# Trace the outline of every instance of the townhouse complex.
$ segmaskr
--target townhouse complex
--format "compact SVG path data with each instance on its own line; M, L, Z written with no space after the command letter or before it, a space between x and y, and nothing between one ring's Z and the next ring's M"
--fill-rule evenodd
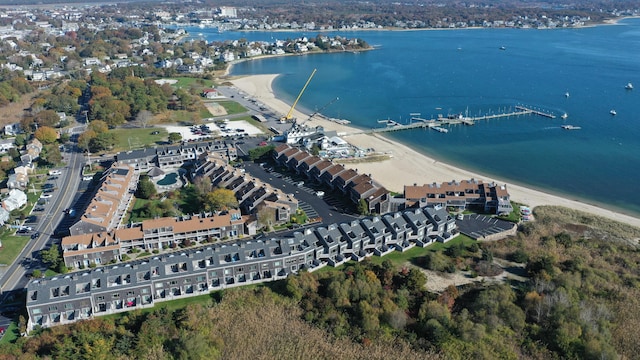
M275 147L273 155L276 164L286 167L292 171L325 185L331 189L339 191L355 204L359 204L362 200L366 203L369 213L376 213L380 214L389 212L391 208L391 196L389 191L374 181L368 174L358 174L355 170L347 168L340 164L335 164L329 160L311 154L304 150L285 144Z
M240 240L233 242L210 244L202 247L161 255L151 258L101 267L49 278L32 280L27 287L28 332L38 326L47 327L114 313L155 306L157 302L198 295L225 288L280 279L304 269L311 271L327 265L337 266L349 260L359 261L371 255L383 256L394 250L403 251L414 246L426 246L437 241L446 242L457 233L455 220L441 207L424 207L315 228L293 233L291 237L260 240ZM158 244L165 238L180 236L206 236L207 230L200 230L191 226L202 221L216 222L215 218L197 218L160 222L148 228L144 225L132 231L143 235L140 241ZM231 223L233 228L233 217L229 214ZM221 229L226 226L207 227Z
M63 238L61 243L65 265L83 270L66 275L32 280L27 288L28 329L51 326L129 310L151 307L156 303L240 285L282 279L303 269L311 271L327 265L336 266L350 260L360 261L371 255L383 256L394 250L403 251L414 246L426 246L436 242L446 242L458 233L456 222L447 211L447 206L462 209L473 205L503 213L510 205L506 187L474 180L419 186L405 186L405 196L392 199L388 191L374 182L371 177L285 144L276 147L272 155L276 163L340 192L357 204L364 201L371 212L383 214L342 223L306 229L281 238L247 240L242 237L256 234L256 211L265 206L276 208L276 221L286 221L297 209L297 199L229 165L230 147L218 144L207 143L117 154L115 164L105 172L90 204L70 230L70 236ZM122 224L123 217L130 204L140 171L175 168L188 164L190 178L207 177L212 185L232 190L241 206L239 210L151 219L138 223ZM128 262L120 262L123 254L133 249L147 251L174 248L178 245L201 245ZM399 211L389 211L391 207L404 209Z

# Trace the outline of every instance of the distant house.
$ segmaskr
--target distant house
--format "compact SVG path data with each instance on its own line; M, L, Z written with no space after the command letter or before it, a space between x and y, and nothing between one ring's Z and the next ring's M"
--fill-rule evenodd
M4 139L0 140L0 153L3 152L5 152L12 148L15 148L15 139L11 138L9 139Z
M22 130L20 124L21 123L12 123L14 124L9 124L4 126L4 131L5 135L9 136L13 136L18 134L22 132Z
M13 189L9 192L9 196L2 201L2 207L6 210L10 212L21 207L27 203L27 195L22 191L17 189Z
M38 140L34 138L26 147L27 149L27 154L31 156L31 160L37 159L42 151L43 147L42 143Z
M217 91L219 90L215 89L211 88L212 89L204 89L201 94L201 96L206 98L209 99L214 99L224 97Z
M27 175L14 173L15 174L9 174L7 180L7 187L10 189L26 189L26 188L28 184L28 177Z
M91 58L85 58L84 61L84 65L87 66L101 65L102 64L100 60L99 59L94 57L89 57Z

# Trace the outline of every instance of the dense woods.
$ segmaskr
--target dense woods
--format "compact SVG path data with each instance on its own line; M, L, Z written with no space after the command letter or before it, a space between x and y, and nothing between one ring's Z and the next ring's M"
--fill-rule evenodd
M640 288L638 242L640 230L586 214L555 207L536 208L537 222L524 224L517 236L501 241L423 250L421 255L406 262L376 258L359 263L349 263L340 269L301 273L286 280L255 287L230 289L199 298L188 306L159 307L149 312L138 311L43 330L0 349L0 359L27 359L48 357L70 359L192 359L205 358L226 359L317 358L382 359L404 358L491 359L601 359L634 358L639 351L636 339L640 336ZM427 277L422 269L435 254L454 266L445 270L455 272L481 261L500 263L503 268L516 267L527 270L523 280L506 277L504 282L490 283L478 282L460 287L450 286L440 293L430 293L425 288Z

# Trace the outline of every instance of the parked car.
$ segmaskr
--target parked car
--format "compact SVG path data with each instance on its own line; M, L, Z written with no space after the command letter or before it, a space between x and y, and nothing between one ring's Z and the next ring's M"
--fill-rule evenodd
M41 194L40 198L43 199L47 199L52 197L52 195L47 193L42 193L44 194Z
M317 195L315 196L322 197L325 195L324 191L317 191L316 194Z
M49 173L49 175L54 176L58 176L62 174L60 170L50 170Z

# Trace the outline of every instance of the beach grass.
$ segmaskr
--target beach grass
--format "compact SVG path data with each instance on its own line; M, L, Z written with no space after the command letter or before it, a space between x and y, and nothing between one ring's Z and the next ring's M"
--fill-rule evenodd
M110 130L116 135L116 143L114 147L114 151L126 151L166 143L168 134L167 130L159 127L157 128L122 128ZM152 134L157 131L159 134Z

